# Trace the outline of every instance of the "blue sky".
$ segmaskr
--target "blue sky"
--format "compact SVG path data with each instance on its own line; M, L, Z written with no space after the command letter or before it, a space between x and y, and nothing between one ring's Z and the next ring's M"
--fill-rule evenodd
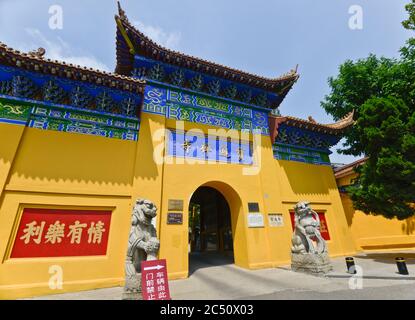
M311 115L319 122L328 123L333 121L320 106L320 102L329 91L326 78L337 75L338 66L347 59L365 58L369 53L391 57L398 57L398 50L411 35L400 24L406 17L404 6L410 0L254 0L159 0L121 0L122 5L131 22L160 44L181 52L268 77L276 77L299 65L300 79L280 107L282 114L305 118ZM106 70L113 71L115 66L115 22L113 17L117 11L116 0L0 0L0 41L14 48L25 51L41 47L46 48L48 57ZM349 29L349 7L357 4L363 8L363 30L353 30ZM51 5L60 5L63 10L63 29L49 29L49 9ZM353 161L353 157L336 154L334 146L331 158L333 162L347 163Z

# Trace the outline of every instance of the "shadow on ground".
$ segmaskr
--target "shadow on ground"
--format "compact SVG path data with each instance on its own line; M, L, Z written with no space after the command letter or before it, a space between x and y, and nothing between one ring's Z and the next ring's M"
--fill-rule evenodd
M232 255L230 256L214 252L209 253L193 253L189 254L189 276L199 269L206 268L214 266L221 266L230 265L234 264L234 259Z
M404 253L398 252L394 253L367 253L355 256L359 259L363 259L374 260L372 261L388 264L396 264L395 258L400 257L402 257L406 260L406 264L411 265L415 264L415 253Z

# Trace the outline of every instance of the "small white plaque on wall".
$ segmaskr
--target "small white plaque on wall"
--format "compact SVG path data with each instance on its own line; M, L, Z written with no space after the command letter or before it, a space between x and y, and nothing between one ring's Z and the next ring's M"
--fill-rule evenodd
M260 227L264 227L264 218L262 213L248 213L248 227L251 228Z
M272 227L280 227L284 226L283 214L274 213L270 213L269 215L268 213L269 222L269 226Z

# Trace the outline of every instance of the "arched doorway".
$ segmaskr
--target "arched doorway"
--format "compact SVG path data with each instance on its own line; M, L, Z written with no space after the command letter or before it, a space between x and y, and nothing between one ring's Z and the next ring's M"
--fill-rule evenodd
M224 196L217 189L207 186L200 186L194 193L191 198L189 205L189 246L190 256L203 256L204 261L210 257L214 260L233 263L233 241L232 232L231 213L229 205ZM228 257L225 259L218 259L218 256Z

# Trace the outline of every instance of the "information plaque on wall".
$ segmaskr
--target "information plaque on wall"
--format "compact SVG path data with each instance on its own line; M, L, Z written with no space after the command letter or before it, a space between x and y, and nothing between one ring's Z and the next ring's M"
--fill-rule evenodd
M259 212L259 204L255 202L249 202L248 205L248 211L251 212Z
M175 211L183 211L183 200L173 199L169 199L168 202L168 210Z
M264 218L262 213L249 213L248 216L248 227L251 228L264 227Z
M173 213L169 212L167 215L167 224L182 224L183 222L183 214L181 213Z
M269 226L272 227L280 227L284 226L283 215L280 213L270 213L268 214L269 222Z

